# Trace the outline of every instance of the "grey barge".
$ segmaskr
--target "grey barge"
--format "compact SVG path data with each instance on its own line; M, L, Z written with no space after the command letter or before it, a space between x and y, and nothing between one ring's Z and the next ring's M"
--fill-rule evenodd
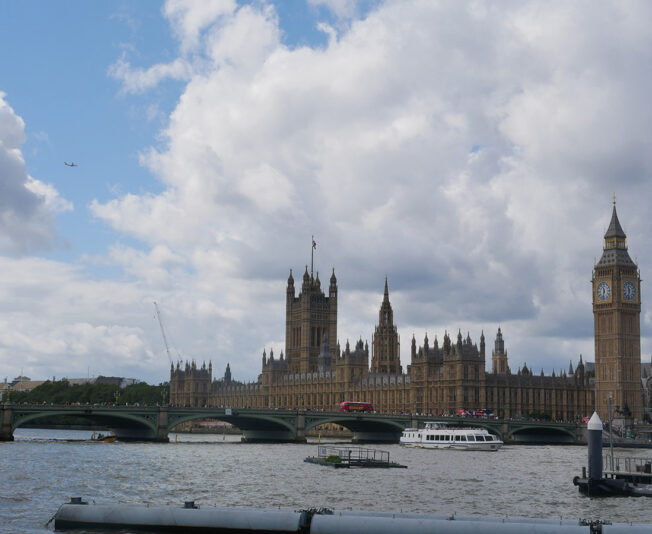
M292 510L233 507L200 507L190 500L183 506L165 506L122 504L89 504L76 497L71 503L62 505L53 517L55 530L86 529L154 532L244 534L273 533L282 534L408 534L520 534L524 532L538 534L649 534L652 524L613 523L609 521L578 519L572 520L535 518L471 516L452 514L433 514L317 509Z

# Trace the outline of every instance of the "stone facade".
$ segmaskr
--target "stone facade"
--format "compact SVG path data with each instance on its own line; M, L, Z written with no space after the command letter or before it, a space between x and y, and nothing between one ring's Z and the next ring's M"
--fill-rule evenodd
M177 363L176 368L172 365L170 375L170 401L172 405L201 407L209 405L209 397L211 393L213 385L212 378L212 362L206 367L205 363L199 368L194 361L192 362L186 362L185 367L181 367L180 363ZM230 378L229 366L227 364L227 372Z
M637 267L629 257L614 205L611 224L606 234L603 255L593 270L593 307L595 322L595 382L580 356L576 366L571 362L567 371L535 374L525 365L513 373L510 368L502 330L498 327L491 356L491 372L486 372L486 348L484 332L480 334L479 346L459 331L454 338L446 331L440 343L437 337L431 343L427 335L419 347L414 336L411 341L410 362L405 373L400 361L400 343L386 280L378 321L372 339L372 355L367 343L360 339L351 347L348 340L343 351L337 339L337 281L333 270L327 296L322 291L319 276L305 271L300 292L297 297L291 270L286 291L286 333L285 354L263 353L261 372L256 382L244 384L232 380L229 365L223 378L213 381L211 365L199 368L193 363L171 369L170 391L172 404L240 407L336 410L341 401L370 401L378 412L404 412L454 415L461 411L491 410L498 417L543 417L558 420L573 420L589 416L596 408L605 421L606 397L612 393L615 407L635 419L642 419L645 391L649 386L649 379L642 384L640 370L640 278Z
M360 338L353 347L347 342L343 351L338 343L330 345L329 336L335 329L332 304L336 306L337 284L334 272L331 278L328 298L322 293L318 277L314 278L305 272L301 294L295 296L292 274L288 280L286 333L292 338L286 341L287 358L282 351L277 358L272 351L262 354L262 371L256 382L245 384L232 381L229 365L223 378L213 381L211 364L200 367L188 362L185 369L171 368L171 403L194 406L222 406L268 408L303 408L313 410L337 410L339 403L346 400L371 402L378 412L410 412L454 415L463 410L491 409L499 417L543 416L561 420L575 419L591 414L594 402L593 387L585 373L581 357L576 369L556 376L533 375L526 366L512 374L508 364L501 328L497 332L492 353L492 373L485 372L485 336L481 334L479 347L459 330L455 339L445 332L441 346L436 336L431 347L427 334L421 346L412 337L410 362L404 374L400 361L399 339L390 301L387 280L379 314L379 323L373 335L373 354L370 358L369 345Z

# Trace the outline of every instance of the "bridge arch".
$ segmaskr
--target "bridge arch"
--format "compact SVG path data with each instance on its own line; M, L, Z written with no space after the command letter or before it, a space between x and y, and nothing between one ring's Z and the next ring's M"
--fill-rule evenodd
M156 419L143 417L135 414L115 412L114 413L91 411L83 409L75 410L66 409L64 410L51 410L40 412L34 412L21 414L20 411L12 421L12 430L19 428L35 420L54 417L83 417L92 421L97 421L102 424L106 424L107 427L120 426L119 423L126 422L130 423L129 427L134 425L144 427L152 431L156 431Z
M307 432L322 424L333 423L344 427L353 432L353 442L398 442L407 422L395 419L382 417L375 417L362 414L330 413L332 414L307 414L305 418L305 431Z
M328 417L312 418L306 420L305 431L307 432L323 424L336 424L344 427L354 432L357 430L372 429L402 433L405 427L405 425L393 420L382 420L365 418L365 415L358 418L347 418L336 415Z
M514 443L524 444L528 443L537 444L544 444L548 443L555 444L561 444L565 443L572 444L577 442L577 437L574 429L561 426L529 425L522 425L511 427L508 433L508 439Z
M168 425L168 430L171 431L181 424L192 421L203 419L212 419L226 422L243 431L255 428L270 427L280 430L292 431L296 430L296 426L285 420L266 415L252 414L247 414L227 415L223 413L190 413L179 417L171 418Z
M167 441L167 433L162 431L161 421L165 419L165 409L157 407L120 407L100 405L59 406L53 405L17 405L5 404L4 409L2 435L5 439L13 439L13 430L34 422L55 417L82 417L85 421L95 422L107 428L122 441Z

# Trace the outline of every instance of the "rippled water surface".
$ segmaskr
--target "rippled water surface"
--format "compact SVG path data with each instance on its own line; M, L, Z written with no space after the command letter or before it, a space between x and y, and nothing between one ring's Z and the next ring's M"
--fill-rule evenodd
M13 442L0 443L0 532L44 533L53 528L44 526L59 506L73 496L104 503L178 504L192 499L202 506L229 505L290 508L321 507L368 510L548 517L609 519L615 522L652 522L652 499L631 497L592 499L581 496L571 481L586 463L586 448L565 446L514 446L491 452L408 449L395 445L375 445L371 447L390 451L391 460L406 465L408 469L333 469L303 462L305 457L317 455L316 443L259 445L239 443L239 436L171 434L170 444L108 443L87 442L91 432L18 429ZM617 450L617 455L652 457L652 450Z

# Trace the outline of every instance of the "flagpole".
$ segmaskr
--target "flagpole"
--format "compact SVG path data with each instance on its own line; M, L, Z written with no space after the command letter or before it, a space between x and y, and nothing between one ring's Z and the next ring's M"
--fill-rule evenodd
M311 238L311 280L313 277L313 262L314 250L315 246L314 235L312 235Z

